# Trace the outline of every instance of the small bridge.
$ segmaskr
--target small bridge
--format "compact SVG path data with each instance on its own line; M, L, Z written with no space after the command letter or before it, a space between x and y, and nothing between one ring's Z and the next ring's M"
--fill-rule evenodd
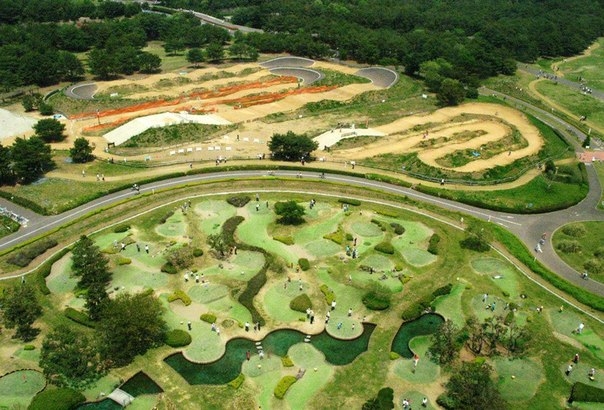
M110 394L109 394L108 398L114 401L120 405L124 407L125 407L130 404L131 404L134 399L134 397L128 393L118 388L117 388Z

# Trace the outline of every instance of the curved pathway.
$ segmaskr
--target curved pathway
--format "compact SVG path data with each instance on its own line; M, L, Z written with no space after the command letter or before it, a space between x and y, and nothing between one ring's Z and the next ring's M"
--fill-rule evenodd
M72 85L68 87L64 90L64 94L68 97L75 99L84 100L88 100L93 99L95 93L97 89L97 85L94 83L87 82L85 83L80 83Z
M570 88L578 90L580 92L582 92L582 87L585 87L581 83L569 80L564 77L557 76L555 79L550 79L550 80L563 85ZM539 77L543 78L543 71L539 69L523 64L519 64L518 67L521 71L534 75L535 77ZM597 99L604 101L604 92L596 89L592 89L592 93L588 94Z

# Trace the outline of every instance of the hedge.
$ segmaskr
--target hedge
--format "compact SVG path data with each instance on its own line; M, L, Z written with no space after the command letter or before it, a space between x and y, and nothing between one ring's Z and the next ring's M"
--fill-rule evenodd
M176 274L177 272L176 266L175 268L172 263L168 262L167 262L163 264L160 269L161 271L162 272L170 274Z
M53 264L59 260L69 252L69 249L65 248L54 255L36 269L34 273L30 275L34 280L36 285L42 294L50 296L51 292L46 283L46 278L50 275L52 268Z
M293 245L295 242L293 237L291 236L274 236L273 239L286 245Z
M245 377L241 372L237 377L228 383L229 386L235 389L237 389L242 385L245 380Z
M395 252L394 248L391 243L387 242L382 242L378 244L374 247L376 251L391 255Z
M233 206L239 208L243 207L252 199L248 196L244 196L240 195L242 196L233 196L226 199L227 203L228 203Z
M404 234L405 230L405 228L401 225L399 223L393 222L389 225L394 229L394 233L397 235L401 235Z
M339 203L346 204L354 206L359 206L361 205L361 201L356 199L348 198L341 198L337 200Z
M320 287L321 292L324 294L326 302L329 306L335 299L335 294L326 284L322 284Z
M123 265L128 265L132 262L130 258L124 257L120 255L117 259L116 263L120 266Z
M216 322L217 318L215 314L209 313L203 313L205 314L201 314L200 318L201 320L211 324Z
M15 254L10 256L7 260L8 263L15 265L22 268L28 266L31 261L37 257L45 253L49 249L57 246L58 242L53 239L44 239L46 240L37 241L21 250Z
M429 243L427 251L432 254L434 255L438 255L439 251L439 244L441 239L439 235L435 233L430 237Z
M290 301L289 305L290 309L303 313L306 313L307 309L312 309L312 303L310 297L304 293L297 296Z
M285 376L279 381L274 390L274 396L278 399L283 399L289 388L297 381L296 377L288 375L289 376Z
M283 367L292 367L295 365L289 356L284 356L280 358L282 359L281 360Z
M579 401L580 402L589 402L604 403L604 389L601 389L595 386L588 385L584 383L580 382L576 382L572 387L569 402Z
M57 410L72 410L77 408L82 403L86 401L85 395L71 388L55 388L57 389L47 388L36 395L28 406L28 410L46 410L50 409Z
M115 226L113 230L115 234L116 233L122 233L127 231L131 228L130 225L126 224L122 224Z
M68 306L64 311L65 316L75 322L90 328L95 328L96 325L94 321L90 320L90 319L86 313L82 312Z
M380 228L380 230L384 232L387 231L389 225L385 222L372 218L370 222L376 225Z
M305 258L300 258L298 261L298 263L302 271L306 271L310 269L310 262Z
M24 344L23 350L26 351L30 351L35 350L35 346L30 344L26 344L25 346Z
M189 306L192 302L192 301L188 294L187 294L183 291L179 289L178 289L168 296L167 300L170 302L170 303L180 299L185 306Z
M336 231L325 235L322 237L325 239L330 240L339 245L342 245L346 236L343 229L341 225L340 225Z
M366 293L362 298L362 302L367 308L371 310L375 310L379 311L387 309L390 307L390 298L388 294L384 292L378 292L373 290Z
M203 256L204 252L201 248L194 248L193 251L193 256L195 257L199 257Z
M391 360L396 360L401 357L399 354L393 351L392 350L389 354L390 361Z
M179 329L174 329L166 332L165 337L165 343L169 346L177 348L177 347L181 347L189 345L192 341L191 335L187 332L183 330Z

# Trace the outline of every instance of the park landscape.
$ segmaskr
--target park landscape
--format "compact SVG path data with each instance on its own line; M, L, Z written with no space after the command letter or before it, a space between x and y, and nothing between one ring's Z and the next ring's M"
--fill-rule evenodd
M3 248L0 263L4 294L27 287L41 302L32 337L16 338L7 325L1 333L0 405L9 408L41 408L60 401L84 408L122 408L106 397L119 387L118 397L134 409L237 408L366 408L391 395L395 408L404 408L403 399L418 409L425 396L428 408L455 408L451 392L465 389L470 378L486 381L484 403L496 408L598 408L604 386L602 295L596 292L602 281L601 220L578 220L545 235L544 256L533 249L540 236L516 239L514 223L497 212L526 214L536 219L581 203L589 195L588 172L595 170L602 182L602 165L596 161L579 162L575 150L582 151L580 136L592 127L596 149L599 116L590 114L585 124L568 120L577 130L552 129L535 109L509 100L531 90L539 93L521 99L530 104L549 92L564 120L581 115L574 100L590 96L570 97L519 70L515 76L491 79L476 100L445 108L418 81L388 68L265 54L259 61L197 67L182 65L173 71L94 83L94 98L77 99L57 92L48 100L65 115L66 140L52 145L56 167L34 184L2 187L2 194L31 217L27 227L7 226L6 241L30 231L40 232ZM92 364L77 377L44 370L42 357L49 334L91 342L97 338L108 347L93 353L72 341ZM270 160L268 144L274 135L291 132L311 138L317 143L310 162ZM91 286L77 261L84 250L93 254L105 278L100 284L109 299L120 301L122 310L92 313ZM571 76L578 72L589 78L596 69L581 65L581 57L564 61L538 61L533 67ZM70 163L68 150L81 135L94 146L94 162ZM128 339L147 332L154 337L141 351L116 345L110 336L119 334ZM576 278L558 277L549 264L556 251ZM376 185L362 185L346 177L389 183L404 190L393 192ZM458 201L464 207L441 207L417 194ZM51 222L89 203L90 208L51 227ZM590 65L602 39L583 56ZM578 278L590 262L590 281ZM158 315L141 316L137 303ZM163 184L171 178L182 178L178 184ZM583 287L595 282L595 294ZM18 133L2 140L10 144Z

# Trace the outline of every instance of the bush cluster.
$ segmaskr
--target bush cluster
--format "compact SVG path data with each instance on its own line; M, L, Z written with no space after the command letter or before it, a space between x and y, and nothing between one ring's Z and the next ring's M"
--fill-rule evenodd
M249 196L241 195L237 196L233 196L226 199L227 202L231 205L238 208L244 207L251 199Z
M300 267L303 271L306 271L310 269L310 263L308 259L304 258L300 258L298 261L298 263Z
M183 330L179 329L174 329L166 332L165 337L165 342L168 346L176 348L185 346L189 345L192 341L191 335L187 332Z
M37 257L45 253L49 249L54 247L58 244L56 240L52 239L46 239L34 243L30 245L8 258L7 262L22 268L28 266L31 261Z
M170 274L176 274L177 272L177 270L172 263L168 262L167 262L163 264L160 269L161 271L162 272Z
M379 311L387 309L390 307L390 295L385 292L380 292L373 290L368 292L363 296L362 301L367 308L371 310L377 310Z
M465 249L473 250L477 252L486 252L490 250L490 247L488 243L475 236L469 236L461 241L460 242L460 246Z
M388 224L385 222L372 218L370 222L376 225L380 228L380 230L384 232L387 231Z
M322 237L325 239L330 240L339 245L342 245L346 237L347 240L348 235L346 235L341 225L340 225L336 231L325 235ZM353 240L352 235L350 235L351 239L349 240Z
M190 296L183 291L179 289L173 292L173 293L169 295L167 299L170 303L177 300L181 300L182 302L185 306L189 306L192 302Z
M337 200L339 203L346 204L354 206L359 206L361 205L361 201L356 199L348 198L341 198Z
M204 252L201 248L194 248L193 251L193 256L195 257L199 257L203 256Z
M30 351L35 350L35 346L30 344L26 344L25 346L24 344L23 350L28 351Z
M173 210L171 210L169 211L161 217L159 221L159 225L165 224L167 220L174 215L175 211Z
M131 259L120 255L117 259L116 263L121 266L122 265L128 265L132 263Z
M434 255L438 255L439 251L439 244L441 239L439 235L435 233L430 237L428 248L428 252Z
M382 242L377 244L374 248L377 251L383 253L392 255L393 253L394 255L395 250L391 243L387 242Z
M285 376L279 381L274 390L274 396L278 399L283 399L289 388L297 381L296 377L288 375L289 376Z
M40 291L44 295L50 295L51 292L46 283L46 278L50 275L52 268L53 264L56 262L69 252L69 249L65 248L54 255L41 265L38 268L34 273L27 277L32 277L36 285Z
M292 310L304 313L308 310L307 309L312 309L312 303L310 297L306 294L304 293L297 296L293 299L290 301L289 306Z
M75 322L90 328L94 328L96 325L94 321L90 320L87 314L70 307L67 307L64 312L65 316Z
M405 309L401 315L402 319L406 321L414 319L420 316L424 311L430 307L435 298L440 296L444 296L449 294L452 288L452 284L448 284L436 289L436 290L431 293L413 302L410 306Z
M228 383L228 385L234 389L238 389L243 383L245 381L245 377L241 372L237 377Z
M565 253L577 253L581 252L582 248L579 242L572 240L562 240L564 241L560 241L557 245L558 250Z
M281 360L283 367L292 367L295 365L289 356L283 356L281 359Z
M293 245L295 242L293 237L291 236L274 236L273 239L286 245Z
M335 294L326 284L322 284L320 287L321 292L323 293L327 304L330 305L335 299Z
M78 407L78 405L86 401L85 395L71 388L56 388L54 389L46 389L36 395L28 407L28 410L45 410L49 409L58 410L72 410Z
M572 386L571 395L568 402L572 402L576 401L583 402L587 402L604 403L604 389L601 389L595 386L588 385L581 382L577 382Z
M130 225L126 224L122 224L115 226L113 231L115 232L113 233L122 233L127 231L131 228Z
M604 270L604 262L600 259L591 259L587 261L586 261L583 266L586 271L597 274L602 273Z
M389 224L393 229L395 234L397 235L401 235L404 234L405 230L405 228L401 225L399 223L393 222Z
M200 317L201 320L211 324L216 322L217 318L215 314L209 313L202 313Z
M390 361L391 360L398 360L396 359L400 358L400 355L399 354L393 351L392 350L389 354Z

